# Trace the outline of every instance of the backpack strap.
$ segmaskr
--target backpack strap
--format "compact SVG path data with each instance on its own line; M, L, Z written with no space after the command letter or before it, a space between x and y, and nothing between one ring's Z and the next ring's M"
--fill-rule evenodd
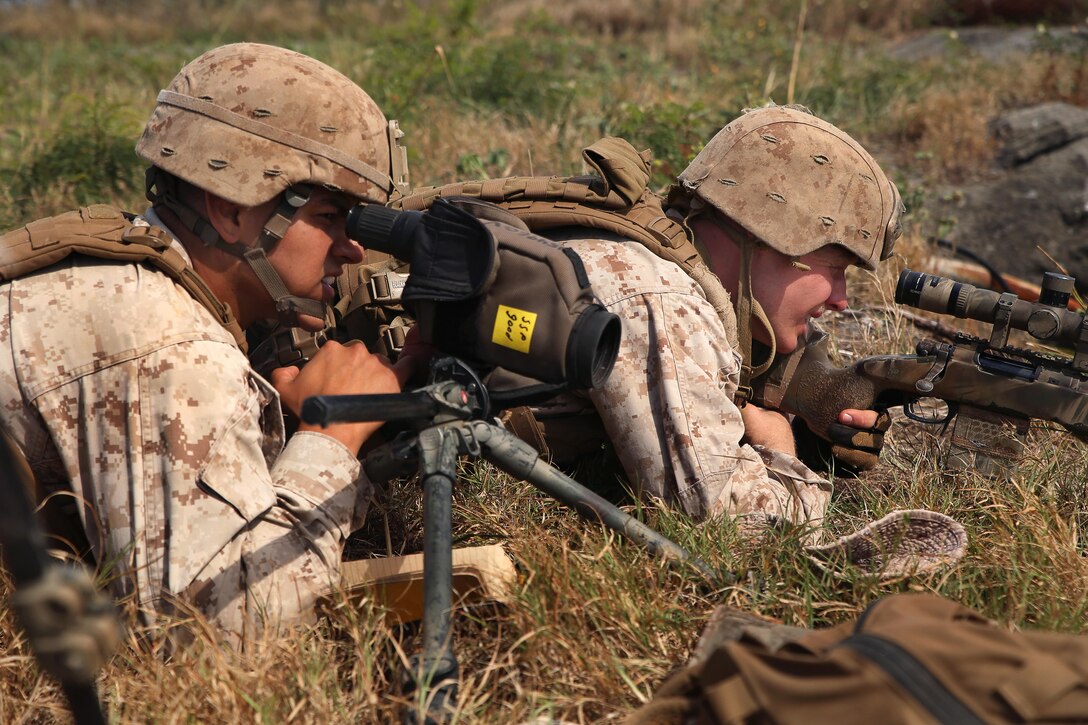
M165 231L156 227L133 224L128 216L116 208L105 205L92 205L75 211L39 220L0 236L0 281L10 281L57 264L73 254L77 254L129 263L148 263L168 275L180 285L230 332L244 353L247 348L245 336L229 307L220 301L178 250L172 247L170 238Z
M411 322L400 305L400 294L408 280L407 263L395 259L389 255L367 249L364 264L347 267L336 281L338 300L333 307L333 311L337 340L357 339L364 341L369 350L395 358L401 351Z

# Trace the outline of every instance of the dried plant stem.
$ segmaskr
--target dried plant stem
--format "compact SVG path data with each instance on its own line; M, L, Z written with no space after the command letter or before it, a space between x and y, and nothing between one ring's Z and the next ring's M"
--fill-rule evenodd
M807 0L801 0L798 16L798 20L796 28L791 65L787 90L787 103L791 104L794 103L796 80L799 68L799 63L803 39L805 21L807 13Z

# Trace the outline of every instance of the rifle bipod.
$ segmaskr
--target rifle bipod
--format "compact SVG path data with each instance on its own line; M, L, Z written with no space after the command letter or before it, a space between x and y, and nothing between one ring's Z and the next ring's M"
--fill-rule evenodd
M76 725L105 725L106 719L95 685L95 675L115 648L120 638L120 623L112 603L94 584L87 570L78 564L64 563L48 555L44 534L36 518L34 508L27 494L30 470L18 464L20 454L6 433L0 432L0 548L15 588L11 598L11 606L41 667L58 681L67 700Z
M665 559L692 567L710 582L718 582L722 577L689 552L542 460L534 448L500 426L473 417L481 411L480 396L486 398L486 389L478 382L444 380L409 393L382 395L319 396L305 400L301 418L311 424L384 420L408 422L418 432L402 435L367 455L365 470L372 481L383 482L418 470L424 494L424 583L423 652L413 657L406 681L425 714L424 723L447 723L455 708L459 677L458 665L451 641L452 589L452 490L457 474L457 459L462 455L484 458L503 471L530 484L577 511L583 518L601 523ZM415 723L416 711L410 711L407 719ZM434 369L450 362L448 358L435 364Z

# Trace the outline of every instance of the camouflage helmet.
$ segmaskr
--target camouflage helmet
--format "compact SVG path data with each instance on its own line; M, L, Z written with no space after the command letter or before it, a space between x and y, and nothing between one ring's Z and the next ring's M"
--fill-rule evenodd
M185 66L162 93L135 149L139 156L154 166L231 202L250 207L272 200L294 185L317 185L373 202L385 203L406 178L403 149L395 143L400 134L394 122L389 123L379 107L358 85L331 67L305 55L282 48L254 43L235 43L209 50Z
M888 258L899 235L902 206L897 189L866 150L845 132L797 107L771 106L747 112L720 130L677 179L679 188L716 210L764 244L787 255L798 257L828 245L840 245L854 254L860 265L875 271L878 261Z

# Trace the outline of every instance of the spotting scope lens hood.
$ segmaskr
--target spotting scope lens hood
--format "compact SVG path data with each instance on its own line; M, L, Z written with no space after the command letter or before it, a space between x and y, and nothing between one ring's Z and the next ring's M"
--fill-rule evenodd
M618 354L621 334L621 326L618 316L609 312L602 306L593 304L578 317L571 332L567 349L567 358L568 382L574 389L587 389L597 387L606 381L612 370Z

